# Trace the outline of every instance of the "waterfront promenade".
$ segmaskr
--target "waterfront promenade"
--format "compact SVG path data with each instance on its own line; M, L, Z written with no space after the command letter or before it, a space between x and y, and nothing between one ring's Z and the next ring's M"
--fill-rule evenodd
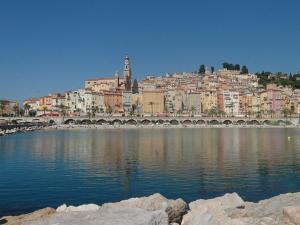
M233 117L131 117L109 116L102 116L92 117L82 116L80 117L0 117L0 123L4 124L7 123L21 124L32 123L47 123L60 125L65 124L81 124L86 125L93 124L104 125L102 124L119 125L135 125L139 124L144 125L159 124L178 125L182 124L183 125L292 125L296 126L299 125L300 120L298 117L284 118L265 118Z

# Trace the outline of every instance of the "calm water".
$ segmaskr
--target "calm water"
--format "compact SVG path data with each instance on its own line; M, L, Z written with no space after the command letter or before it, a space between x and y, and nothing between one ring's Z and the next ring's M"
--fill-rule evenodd
M76 205L86 203L100 203L116 201L134 196L148 195L158 192L169 198L176 198L181 197L188 201L203 198L209 198L221 195L228 192L237 192L246 200L255 201L273 196L282 193L300 191L300 129L263 129L253 128L244 129L240 128L206 129L155 129L56 131L41 131L4 137L0 137L0 216L23 213L48 206L56 207L64 203Z

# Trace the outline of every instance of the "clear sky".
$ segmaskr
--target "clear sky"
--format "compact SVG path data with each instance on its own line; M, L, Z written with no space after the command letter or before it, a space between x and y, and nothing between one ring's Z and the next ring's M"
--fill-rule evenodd
M300 0L156 0L22 0L0 0L0 98L21 100L30 97L46 95L50 92L61 92L82 87L85 79L96 77L111 76L118 70L122 71L124 54L128 53L131 58L134 78L141 78L149 74L163 74L167 72L188 71L194 71L203 63L209 66L220 67L222 62L227 61L231 63L247 64L251 72L263 70L293 72L300 70Z

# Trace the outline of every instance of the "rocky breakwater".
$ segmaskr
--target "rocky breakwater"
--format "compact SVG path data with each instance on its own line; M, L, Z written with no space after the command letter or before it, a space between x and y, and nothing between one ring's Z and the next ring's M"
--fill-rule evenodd
M5 126L0 126L0 136L11 135L13 134L26 132L38 130L42 129L46 126L38 125L29 125L31 126L23 125L24 126L16 125L7 125Z
M106 203L101 206L93 204L83 205L77 207L62 205L55 210L50 208L43 209L30 214L14 217L4 217L0 220L0 224L21 225L80 225L171 225L261 225L300 225L300 193L279 195L270 199L261 201L257 203L245 202L235 193L207 200L202 199L192 202L188 206L182 199L170 200L159 194L155 194L148 197L134 198L115 203Z
M245 202L235 193L231 194L227 194L221 197L207 200L198 200L190 203L189 206L190 210L183 218L182 225L300 225L300 193L288 194L280 195L257 203Z

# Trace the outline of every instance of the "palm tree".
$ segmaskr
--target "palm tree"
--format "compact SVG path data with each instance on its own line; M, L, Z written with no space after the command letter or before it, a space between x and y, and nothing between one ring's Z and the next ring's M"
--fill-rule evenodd
M261 110L259 110L255 113L257 113L257 118L260 118L261 116Z
M22 117L23 117L25 112L24 113L24 109L21 108L19 111L19 115Z
M178 114L180 116L182 112L181 110L177 110L176 114L177 113L176 117Z
M113 111L111 106L109 104L106 108L106 113L111 114L112 112Z
M4 101L1 100L0 103L1 116L3 116L5 107Z
M87 113L90 120L91 117L91 113L92 115L91 110L91 108L87 108L88 112Z
M99 111L99 107L97 106L92 106L92 116L95 117L97 112Z
M77 111L79 118L80 116L80 110L81 112L80 108L76 108L76 113Z
M196 111L196 107L194 106L192 106L191 109L191 114L192 112L191 116L193 117Z
M153 108L154 102L150 101L152 102L149 102L149 104L151 107L151 116L153 116Z
M290 112L289 108L285 107L282 111L283 114L285 118L287 124L287 119L288 115Z
M271 117L272 119L275 112L273 109L270 110Z
M231 102L229 107L231 108L231 117L235 116L233 114L233 112L234 104L235 103Z
M48 110L47 106L43 106L42 108L44 113L43 116L47 115L46 114L46 110Z
M15 118L18 114L19 112L19 106L18 105L14 105L13 108L15 114Z
M25 103L24 107L25 111L25 115L26 113L28 117L29 114L29 111L31 107L28 103Z
M60 110L60 113L63 117L63 121L64 123L64 118L66 115L66 106L63 104L61 104L58 106Z
M213 107L209 109L208 114L212 116L213 118L215 114L216 116L218 112L218 111L216 107L214 105Z
M134 115L136 110L137 106L136 104L132 104L131 110L130 114L133 115Z

